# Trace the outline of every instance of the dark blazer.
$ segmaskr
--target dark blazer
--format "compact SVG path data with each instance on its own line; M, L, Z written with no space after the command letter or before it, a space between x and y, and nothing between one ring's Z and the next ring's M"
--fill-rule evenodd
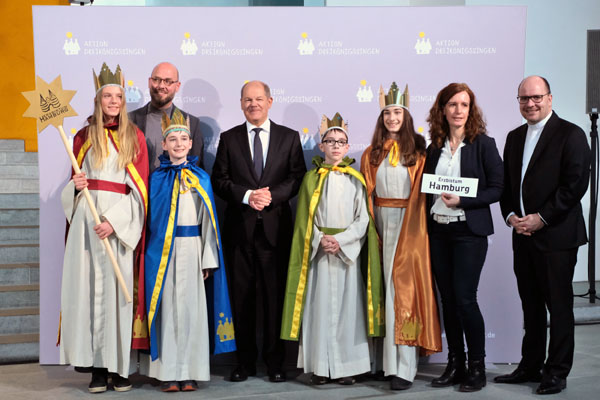
M537 232L531 237L539 251L565 250L577 247L587 242L587 236L580 201L588 188L590 169L590 151L586 136L581 128L558 117L554 111L542 131L527 168L523 181L523 202L526 214L539 213L548 225ZM504 153L505 187L500 203L504 219L512 212L521 217L520 200L521 172L524 147L528 126L525 124L508 133ZM513 248L516 248L524 237L513 232Z
M198 157L198 166L204 168L203 162L204 144L203 137L199 127L200 122L198 118L181 110L180 110L184 117L189 117L192 143L192 147L189 154ZM137 125L141 131L145 133L146 129L146 116L149 112L149 107L150 103L148 103L140 108L130 112L128 115L131 121ZM154 158L163 153L162 149L155 149L150 147L152 147L151 143L147 141L148 149L149 161L152 165ZM174 105L171 112L173 112L178 108Z
M265 234L271 245L276 246L279 240L289 246L293 227L292 215L289 200L297 194L306 169L298 131L271 122L271 130L265 167L261 179L257 178L252 161L246 123L237 126L221 134L211 179L215 193L227 202L224 231L228 238L237 241L248 241L253 235L259 212L242 203L246 191L269 186L272 197L272 203L261 212Z
M460 197L460 208L464 209L468 227L474 235L486 236L494 233L493 224L489 205L499 200L503 190L503 165L494 139L484 134L479 134L471 144L467 139L461 150L461 177L475 178L479 179L476 197ZM442 151L431 144L427 149L427 157L424 173L434 174ZM433 204L433 195L427 194L428 221L432 224L433 220L430 211Z

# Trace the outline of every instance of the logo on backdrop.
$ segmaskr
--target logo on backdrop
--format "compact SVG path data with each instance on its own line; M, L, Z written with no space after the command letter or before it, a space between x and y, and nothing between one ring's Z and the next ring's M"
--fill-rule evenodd
M429 38L425 38L425 34L424 32L420 32L416 43L414 47L417 54L420 55L425 55L429 54L432 48L432 46Z
M446 39L434 40L433 45L428 37L426 37L425 32L420 32L414 47L417 55L425 55L430 54L432 50L434 55L492 55L497 53L496 47L489 47L467 44L462 43L460 39Z
M189 32L184 33L184 38L182 42L180 47L181 51L184 56L190 56L196 55L197 51L198 51L198 47L196 44L195 39L191 39L190 36L191 36Z
M67 32L66 34L66 38L63 46L63 50L66 56L67 55L78 55L80 48L77 38L73 38L73 36L72 32Z
M127 85L125 89L126 103L137 103L141 100L143 95L139 88L135 86L132 80L128 80Z
M315 49L312 39L308 39L308 35L305 31L301 34L301 38L299 43L297 49L298 50L300 55L312 55Z
M313 135L311 135L309 129L305 126L300 133L300 137L301 143L303 150L312 150L316 147L316 143L314 139Z
M356 95L358 102L365 103L372 102L374 96L370 84L367 88L367 84L366 80L362 80L361 79L360 84L358 91Z

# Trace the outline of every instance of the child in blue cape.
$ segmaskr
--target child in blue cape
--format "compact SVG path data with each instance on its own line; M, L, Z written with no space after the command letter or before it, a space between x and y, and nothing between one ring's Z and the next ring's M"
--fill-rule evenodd
M162 148L169 154L160 156L160 167L151 174L148 226L148 238L145 262L146 300L150 338L150 357L143 357L140 369L142 373L162 381L161 390L165 392L192 391L197 389L197 381L210 381L209 357L210 353L210 341L214 340L216 353L234 351L235 347L233 324L230 308L215 204L208 174L197 166L195 156L188 156L192 143L189 126L179 111L175 110L171 119L164 115L162 121L163 135ZM215 275L207 281L213 270ZM209 328L212 313L212 326Z

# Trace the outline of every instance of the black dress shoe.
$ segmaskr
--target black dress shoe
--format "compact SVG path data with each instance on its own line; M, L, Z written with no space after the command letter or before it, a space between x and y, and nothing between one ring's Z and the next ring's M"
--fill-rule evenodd
M280 371L276 371L276 372L269 373L269 381L277 383L284 382L286 381L286 376L285 372Z
M121 376L115 373L110 374L114 390L118 392L123 392L128 391L132 389L132 386L128 378L121 377Z
M567 385L566 380L556 376L545 376L542 380L535 393L542 395L549 394L553 394L560 393L564 389L565 389Z
M515 384L529 382L540 382L542 377L540 371L530 372L520 368L516 368L512 373L498 376L494 378L494 382L498 383Z
M251 370L247 369L243 366L238 366L231 372L230 377L230 381L235 382L240 382L244 381L248 379L248 376L252 376L256 375L256 370Z
M390 384L390 389L393 390L405 390L409 389L412 385L412 382L409 381L404 379L397 376L392 376Z

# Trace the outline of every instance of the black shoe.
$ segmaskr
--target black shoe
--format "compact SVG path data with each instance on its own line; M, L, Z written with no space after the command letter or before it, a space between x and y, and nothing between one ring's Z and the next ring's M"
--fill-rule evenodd
M316 385L323 385L329 382L329 377L319 376L313 373L310 379L311 384Z
M392 376L390 384L390 389L393 390L404 390L408 389L412 386L412 382L406 380L397 376Z
M544 376L541 382L536 391L536 393L542 395L549 394L553 394L560 393L564 389L566 389L567 385L566 380L556 376Z
M108 373L107 369L103 368L92 368L92 378L90 383L88 389L90 393L101 393L106 391L107 389Z
M468 360L468 368L467 375L465 379L461 384L458 391L465 392L473 392L481 390L482 388L486 386L485 363L483 358L479 359L473 360Z
M230 375L230 381L235 382L240 382L244 381L248 379L248 376L255 376L256 374L256 369L251 369L253 370L248 369L243 366L240 365L233 370Z
M445 387L460 383L463 381L466 375L465 360L465 352L461 353L448 353L448 363L444 372L441 376L432 380L431 385L434 387Z
M513 373L502 375L497 376L494 378L494 382L498 383L515 384L529 382L541 382L542 376L540 370L532 372L527 371L519 367L512 372Z
M274 372L270 372L269 375L269 381L272 382L276 383L285 382L286 380L286 376L285 372L281 371L276 371Z
M114 390L118 392L123 392L128 391L132 389L132 386L128 378L121 377L121 376L115 373L111 373L111 378L113 385Z

